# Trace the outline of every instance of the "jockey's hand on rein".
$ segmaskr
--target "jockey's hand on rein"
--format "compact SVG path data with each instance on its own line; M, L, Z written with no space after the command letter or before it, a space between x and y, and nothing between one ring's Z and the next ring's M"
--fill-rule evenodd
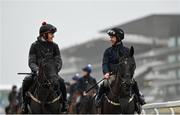
M110 73L106 73L104 76L105 79L109 79L110 77Z

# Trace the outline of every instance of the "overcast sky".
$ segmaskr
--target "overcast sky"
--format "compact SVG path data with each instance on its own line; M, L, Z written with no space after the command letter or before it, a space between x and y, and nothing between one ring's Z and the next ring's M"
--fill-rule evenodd
M28 1L23 0L15 1L5 0L0 2L0 53L0 83L7 84L20 84L23 77L17 76L16 73L19 72L28 72L29 70L27 63L29 49L32 42L35 41L37 36L42 22L45 21L52 24L57 27L58 31L55 35L55 40L59 45L60 49L64 48L84 42L96 38L101 35L97 32L107 27L123 23L152 14L180 14L180 0L116 0L66 0L62 1L48 0L44 1L40 0Z

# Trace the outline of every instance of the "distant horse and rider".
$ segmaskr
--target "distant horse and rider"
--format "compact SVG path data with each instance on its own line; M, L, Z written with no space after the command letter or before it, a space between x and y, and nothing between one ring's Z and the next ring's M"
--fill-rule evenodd
M21 106L20 108L21 102L21 97L20 99L21 95L21 94L22 93L17 91L17 87L18 86L14 85L13 84L11 92L9 93L8 98L9 103L8 106L5 107L5 113L8 114L17 114L21 113Z
M82 77L79 78L76 84L73 84L73 88L75 86L76 88L73 94L71 94L72 96L70 105L70 109L69 112L72 113L74 113L72 112L79 114L77 113L82 114L91 114L96 113L96 109L94 101L94 98L98 89L98 87L96 83L96 81L91 75L92 68L91 66L93 65L89 64L86 67L82 68ZM91 90L87 91L89 89L93 86L96 85L96 87Z

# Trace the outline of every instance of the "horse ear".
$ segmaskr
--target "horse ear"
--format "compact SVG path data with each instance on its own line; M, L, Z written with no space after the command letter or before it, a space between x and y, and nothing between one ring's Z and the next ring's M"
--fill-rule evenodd
M135 47L131 46L129 55L131 56L129 57L133 57L134 53L134 48Z

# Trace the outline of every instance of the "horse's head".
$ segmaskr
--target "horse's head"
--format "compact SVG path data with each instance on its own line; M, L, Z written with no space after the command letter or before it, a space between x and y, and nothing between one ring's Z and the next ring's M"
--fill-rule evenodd
M51 77L49 78L51 78L56 76L57 78L58 72L58 65L55 59L56 58L45 58L44 60L43 58L40 68L40 70L42 70L47 78Z
M41 62L39 68L39 74L38 79L39 79L38 81L43 85L45 86L43 87L47 87L49 84L49 86L53 84L53 85L57 85L58 83L58 79L57 81L58 77L58 65L55 59L56 58L51 57L53 58L46 57L48 58L44 58Z
M119 59L119 68L121 68L117 70L120 70L116 72L118 72L119 75L120 73L122 80L123 78L128 79L132 79L136 66L135 61L133 56L134 54L134 49L135 48L131 47L129 52L130 53L123 56Z
M119 59L118 70L117 68L115 75L116 73L117 78L116 76L116 83L119 87L120 85L120 92L123 92L124 93L128 91L128 93L130 89L131 91L131 88L130 88L133 83L133 77L136 66L135 61L133 56L134 54L134 49L135 48L131 47L129 53L123 56Z

